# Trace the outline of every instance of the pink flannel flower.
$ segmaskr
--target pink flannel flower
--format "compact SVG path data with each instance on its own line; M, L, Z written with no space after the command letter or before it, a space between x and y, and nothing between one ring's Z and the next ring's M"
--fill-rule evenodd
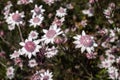
M30 21L30 26L33 26L35 28L38 26L40 26L44 18L42 15L37 15L39 16L32 16L32 20L31 18L30 20L29 23Z
M19 13L17 10L15 13L13 13L9 14L7 18L6 17L6 21L8 24L9 25L13 28L12 29L10 28L12 31L15 27L15 25L20 26L18 25L23 24L23 22L24 12Z
M28 66L32 68L33 67L34 67L38 65L35 59L31 59L30 61L29 59L29 62Z
M56 26L58 25L54 25L50 26L49 30L43 29L43 32L46 34L41 37L43 38L39 40L44 41L45 44L52 43L53 44L54 43L54 39L59 35L63 33L63 31L61 31L61 29Z
M50 6L53 4L54 4L55 0L43 0L44 2Z
M29 34L28 38L35 39L37 39L39 34L37 31L33 31L33 29Z
M45 11L45 9L41 8L44 6L40 5L39 8L37 4L35 4L35 8L32 10L31 11L35 17L35 15L40 15L41 14L42 15Z
M15 69L11 66L12 67L8 67L7 70L6 74L9 79L13 79L15 74L14 71Z
M60 18L65 16L66 14L67 16L66 9L66 8L61 7L57 10L56 11L56 16L60 17Z
M56 16L52 24L54 25L61 26L62 26L64 21L65 21L64 17L60 19L59 20Z
M77 40L72 43L76 44L76 48L80 48L81 46L81 50L82 54L86 49L88 53L92 53L90 52L94 51L94 47L97 47L97 45L94 41L94 38L92 36L88 35L85 35L87 34L83 31L82 30L82 35L78 35L72 38L76 39Z
M41 75L41 79L39 80L54 80L52 78L53 76L51 71L50 73L48 69L46 72L39 74Z
M33 3L33 0L18 0L17 4L19 5L24 4L26 5L30 3Z
M30 39L26 39L25 42L21 42L19 43L22 47L23 46L22 50L24 53L23 54L27 55L29 59L33 56L32 55L36 56L36 53L40 51L38 50L42 47L39 45L40 41L41 40L33 40L29 38Z

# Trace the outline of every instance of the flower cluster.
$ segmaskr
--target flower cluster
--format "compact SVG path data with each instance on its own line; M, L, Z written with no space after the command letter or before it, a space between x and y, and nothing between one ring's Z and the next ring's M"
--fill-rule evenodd
M105 54L103 58L101 60L101 64L99 64L100 69L101 68L105 68L107 71L109 75L109 78L113 80L117 79L118 80L120 79L120 77L119 73L120 75L119 70L119 54L117 54L120 50L119 51L119 47L120 46L111 44L114 43L116 40L118 43L119 39L118 41L118 36L115 34L117 34L117 30L109 29L111 30L104 30L106 35L108 35L105 40L101 45L105 48ZM108 34L109 32L109 36Z
M120 80L120 40L120 29L119 16L120 16L118 12L119 8L119 3L116 1L111 1L87 0L75 0L71 1L67 0L22 0L12 1L2 0L0 4L0 10L2 10L0 16L0 80L8 79L13 80L11 79L20 80L77 80L109 80L107 79L114 80Z
M109 78L113 80L118 79L119 80L120 78L120 77L119 73L120 75L119 70L119 66L118 68L119 64L120 58L116 56L113 54L112 55L113 52L111 51L115 48L110 49L112 50L107 50L106 53L106 58L103 60L102 60L100 65L98 66L101 68L105 68L107 71L109 75Z
M114 15L113 13L115 8L115 4L114 3L110 3L107 9L105 11L104 9L104 14L107 19L108 19L109 23L113 24L111 23L113 23L112 17L113 19Z

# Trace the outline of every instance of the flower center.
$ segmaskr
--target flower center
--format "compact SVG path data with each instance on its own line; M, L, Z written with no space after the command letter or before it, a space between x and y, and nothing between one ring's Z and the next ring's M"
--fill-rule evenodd
M93 45L93 41L90 36L86 35L85 36L81 36L80 39L80 43L86 47L91 47Z
M37 17L35 17L33 20L34 23L37 23L41 20Z
M64 13L64 9L61 8L59 11L60 13Z
M31 65L35 65L36 63L33 61L30 62Z
M29 0L22 0L20 1L24 4L28 3Z
M46 35L48 38L53 38L55 36L56 32L55 30L48 30L48 33L47 31Z
M30 41L28 41L27 43L26 41L24 48L25 46L25 49L29 52L33 52L35 50L36 46L34 42Z
M32 33L31 36L34 37L37 35L34 33Z
M20 53L16 52L12 54L15 56L19 56L19 54Z
M12 19L16 22L18 22L22 20L21 16L18 14L14 14L12 17Z
M7 71L10 73L12 73L12 70L10 69Z
M49 78L49 76L44 76L43 80L48 80Z
M39 8L37 7L33 10L37 13L35 14L40 14L41 12Z

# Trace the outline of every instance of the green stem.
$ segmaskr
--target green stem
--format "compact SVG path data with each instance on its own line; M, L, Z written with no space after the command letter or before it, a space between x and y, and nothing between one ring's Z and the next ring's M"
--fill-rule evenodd
M24 40L22 34L20 27L21 26L17 26L19 31L20 37L22 42L24 42Z
M7 68L6 65L1 62L0 63L3 67Z

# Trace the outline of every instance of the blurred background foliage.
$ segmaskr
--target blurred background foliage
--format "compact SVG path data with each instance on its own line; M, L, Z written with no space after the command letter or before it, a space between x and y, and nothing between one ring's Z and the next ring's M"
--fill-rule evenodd
M86 58L85 54L81 54L79 49L75 50L74 46L72 43L72 39L73 35L82 33L81 32L81 30L85 30L86 32L94 35L96 31L96 25L98 25L102 28L103 27L110 29L108 28L114 28L114 25L109 24L108 22L103 15L103 10L107 8L109 3L113 2L114 3L115 3L117 8L116 9L114 12L115 16L114 15L114 20L117 26L120 26L120 0L98 0L100 5L101 6L97 6L97 4L94 4L92 5L95 11L95 12L94 16L90 18L82 14L82 10L87 9L88 9L88 4L87 6L88 0L61 0L60 2L56 2L50 6L49 6L46 4L41 0L35 0L33 4L23 5L17 5L17 0L11 0L13 7L11 8L11 12L15 12L16 10L25 12L25 16L24 21L25 19L26 25L22 27L21 28L24 39L26 39L28 35L31 30L37 30L39 33L39 38L41 37L43 28L49 28L49 27L54 19L56 11L61 6L66 8L67 4L71 4L70 3L73 5L73 9L68 9L67 12L68 15L67 15L64 23L62 27L60 27L64 30L67 29L67 28L71 30L73 28L77 25L78 29L77 31L73 32L67 33L68 41L67 43L59 45L60 47L67 46L68 46L68 49L59 51L58 55L57 55L50 59L44 58L43 60L43 64L40 65L34 69L31 69L27 67L24 67L23 70L20 70L16 65L16 72L15 79L13 80L26 80L30 79L28 77L35 73L35 71L43 68L45 69L49 69L53 71L54 79L55 80L109 80L106 72L104 69L99 69L98 66L99 61L99 56L104 53L101 47L99 46L100 47L96 50L98 53L97 58L91 60ZM16 50L20 48L19 44L20 40L19 33L17 29L17 27L15 30L11 31L9 31L7 27L8 25L5 23L1 23L0 26L0 30L3 30L4 32L4 39L8 41L10 44L8 45L1 40L3 39L0 39L0 49L1 51L5 51L6 54L5 57L0 57L0 62L4 63L4 65L8 66L11 64L15 65L14 64L12 60L10 60L9 56L15 49L11 46L15 46ZM42 25L44 26L42 27L36 27L38 28L29 27L29 25L28 21L31 17L30 10L32 10L33 9L35 4L39 5L43 5L43 8L46 10L44 16L45 18ZM2 11L6 4L6 2L9 0L0 0L0 21L3 22L5 21L3 16ZM0 80L6 80L6 71L4 67L0 63ZM88 25L85 27L81 27L79 24L80 21L84 19L87 19L88 21ZM48 16L51 12L52 16L50 19ZM24 62L26 66L27 66L28 62ZM25 60L26 61L27 61L26 57Z

